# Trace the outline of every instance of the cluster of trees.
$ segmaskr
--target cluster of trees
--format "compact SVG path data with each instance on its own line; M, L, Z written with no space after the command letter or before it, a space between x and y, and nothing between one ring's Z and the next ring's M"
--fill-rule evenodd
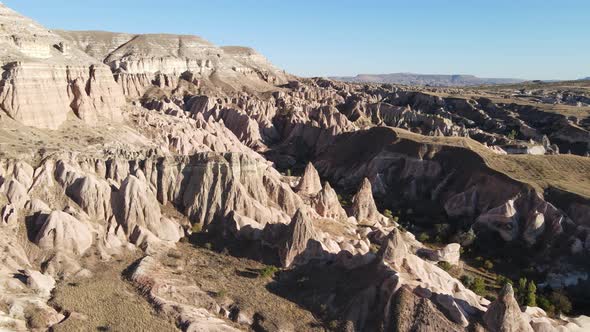
M527 278L520 278L515 288L516 298L518 302L521 306L537 306L543 309L551 316L570 313L572 309L572 303L566 294L560 290L554 290L542 295L538 294L537 286L533 280L527 280ZM504 282L511 282L508 278L502 278Z
M517 285L515 290L516 294L516 298L518 302L521 306L537 306L536 294L537 290L536 284L533 280L529 281L525 278L520 278Z

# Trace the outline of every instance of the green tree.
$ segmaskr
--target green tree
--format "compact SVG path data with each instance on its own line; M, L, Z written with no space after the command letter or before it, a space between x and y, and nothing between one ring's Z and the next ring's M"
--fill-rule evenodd
M551 293L549 298L552 303L555 307L556 313L561 313L565 314L569 313L572 309L572 305L571 302L567 296L561 291L555 291Z
M524 305L526 304L526 300L527 288L528 280L525 278L520 278L517 285L516 290L516 297L517 301L520 305Z
M537 288L534 281L530 281L528 284L526 294L526 306L534 307L537 306L536 295Z
M537 301L540 308L541 308L550 316L554 316L555 314L555 307L548 298L543 296L539 296L538 301Z

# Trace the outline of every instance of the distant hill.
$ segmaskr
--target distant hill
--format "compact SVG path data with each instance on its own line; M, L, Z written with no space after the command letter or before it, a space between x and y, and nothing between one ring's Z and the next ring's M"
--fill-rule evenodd
M330 77L333 79L349 82L368 83L386 83L412 85L447 86L470 86L496 84L504 84L519 83L525 81L520 79L504 78L481 78L471 75L433 75L425 74L403 73L394 73L390 74L361 74L354 77Z
M579 80L590 80L590 76L587 76L589 77L582 78Z

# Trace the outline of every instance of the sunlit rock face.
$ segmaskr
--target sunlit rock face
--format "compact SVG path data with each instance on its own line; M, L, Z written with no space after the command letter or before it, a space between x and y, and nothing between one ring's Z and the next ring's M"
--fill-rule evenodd
M0 31L0 38L3 47L0 52L3 74L0 83L0 108L14 119L26 125L40 128L57 129L67 118L68 113L72 112L88 124L95 124L98 118L114 121L121 121L120 108L124 106L125 100L108 67L74 47L62 38L19 14L0 4L0 22L4 28Z

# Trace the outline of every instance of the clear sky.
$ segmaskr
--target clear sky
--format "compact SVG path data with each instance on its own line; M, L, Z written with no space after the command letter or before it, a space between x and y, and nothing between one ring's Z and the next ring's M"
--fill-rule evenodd
M359 73L382 73L405 72L449 74L472 74L484 77L510 77L532 79L574 79L590 76L590 0L405 0L184 0L4 0L5 4L51 28L79 30L103 30L138 33L178 33L199 35L218 45L240 45L254 47L278 66L292 73L305 76L355 75Z

